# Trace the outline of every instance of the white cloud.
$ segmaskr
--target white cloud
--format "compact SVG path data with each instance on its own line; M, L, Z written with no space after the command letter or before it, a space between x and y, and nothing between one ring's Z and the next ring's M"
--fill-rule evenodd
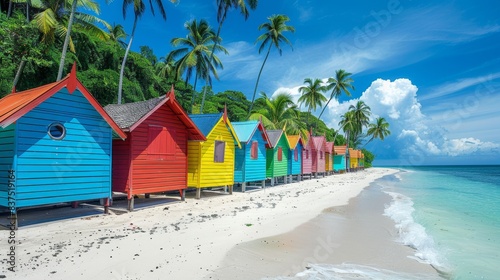
M390 125L391 135L384 140L385 150L374 151L383 158L385 154L395 157L418 155L422 157L431 156L452 156L469 155L475 153L499 152L500 145L492 142L484 142L478 139L471 137L448 139L446 135L446 129L437 124L433 123L432 119L421 112L421 105L416 97L418 89L409 79L397 79L393 81L377 79L363 93L359 99L354 99L338 104L329 108L328 115L332 126L338 123L340 115L346 112L350 104L355 104L358 100L362 100L371 108L372 120L377 117L384 117Z

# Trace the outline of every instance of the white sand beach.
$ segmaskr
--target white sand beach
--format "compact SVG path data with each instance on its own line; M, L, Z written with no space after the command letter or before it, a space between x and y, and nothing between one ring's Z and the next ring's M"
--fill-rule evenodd
M7 279L204 279L259 279L263 274L245 274L249 277L234 277L224 272L228 252L233 252L237 246L246 246L259 239L288 233L295 229L305 231L301 226L317 217L326 209L346 204L377 178L397 172L397 170L384 168L371 168L360 172L337 175L267 188L259 191L246 193L234 192L232 196L204 192L200 200L194 199L194 192L189 192L185 202L176 202L139 209L130 213L116 211L109 215L101 214L23 226L17 232L18 246L16 250L17 260L16 274L4 270L5 260L0 263L1 268ZM8 231L0 230L0 251L3 259L8 249L6 239ZM281 271L263 267L249 269L262 269L268 277ZM301 264L304 256L297 256ZM63 211L75 211L68 207ZM243 265L239 270L245 270Z

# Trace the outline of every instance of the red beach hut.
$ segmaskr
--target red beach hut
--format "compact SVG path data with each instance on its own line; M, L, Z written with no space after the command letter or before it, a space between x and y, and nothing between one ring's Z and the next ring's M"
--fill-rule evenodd
M113 178L112 191L126 193L129 201L128 207L129 211L133 211L134 201L134 195L179 190L183 200L187 186L187 168L188 140L206 140L203 134L188 116L176 100L173 87L171 91L163 96L145 101L125 104L114 104L106 106L105 110L126 133L128 137L126 141L113 141Z

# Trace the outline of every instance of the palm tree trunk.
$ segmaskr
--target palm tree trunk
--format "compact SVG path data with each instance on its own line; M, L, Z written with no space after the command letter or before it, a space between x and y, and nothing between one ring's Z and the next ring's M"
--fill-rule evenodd
M219 36L220 34L221 28L226 17L227 11L227 9L226 9L220 23L219 24L218 29L215 40L214 45L211 52L209 60L209 64L213 59L215 49L219 40ZM206 92L207 90L208 78L205 82L205 86L203 91L203 95L200 109L200 113L203 112L204 102L205 104ZM210 75L210 73L207 74Z
M253 94L252 101L249 110L248 116L250 116L251 112L252 111L255 99L256 93L258 86L261 74L263 70L265 64L268 58L272 45L271 43L270 43L266 56L260 69L258 76Z
M32 1L28 0L26 2L26 19L28 24L30 20L29 19L29 8L31 3L30 2Z
M65 61L67 50L69 43L74 17L78 0L73 0L70 17L68 24L66 35L64 43L60 61L59 69L56 81L60 81L62 77L62 73L64 68Z
M333 98L333 92L332 94L328 101L325 105L320 114L318 117L318 118L320 121L321 117L328 105L331 101Z
M118 88L118 97L117 104L121 104L122 94L123 79L126 61L133 41L134 36L138 18L137 14L136 13L134 21L133 28L130 40L125 52L120 71L119 83Z
M9 2L7 14L7 18L9 18L11 16L12 10L13 1L11 0Z
M13 90L14 90L19 80L23 69L26 63L25 57L23 56L15 76L13 83Z
M193 112L194 100L195 102L196 89L198 76L196 75L195 74L195 79L193 89L193 91L191 103L191 113L195 113ZM200 115L202 112L200 108L200 110Z

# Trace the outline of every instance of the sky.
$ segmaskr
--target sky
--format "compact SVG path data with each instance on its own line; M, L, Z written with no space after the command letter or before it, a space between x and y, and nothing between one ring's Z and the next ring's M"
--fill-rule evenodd
M350 97L344 96L331 102L322 119L329 126L338 130L340 117L351 105L362 99L371 109L371 118L384 117L390 125L391 134L383 141L375 140L364 146L376 155L374 166L435 165L500 164L500 16L500 1L472 1L360 0L356 1L318 0L261 0L247 20L236 10L231 10L221 30L222 43L230 55L218 54L225 69L218 69L219 79L213 81L213 91L239 90L251 99L258 74L266 53L259 53L256 38L263 33L257 29L259 25L268 21L268 17L275 14L285 14L291 19L287 24L296 28L294 33L284 33L293 46L282 44L282 54L273 49L263 70L258 91L273 95L282 92L290 93L296 101L300 95L298 90L306 78L327 80L340 68L352 73L355 89ZM156 8L154 17L148 3L145 13L138 23L132 49L138 52L141 46L148 45L159 58L164 57L173 49L170 42L173 38L186 36L185 22L195 19L206 19L215 31L217 26L215 0L181 0L174 4L163 0L168 18L164 21ZM115 1L108 5L103 0L99 0L101 4L101 18L112 24L122 24L127 33L131 33L134 16L130 6L124 21L121 1Z

